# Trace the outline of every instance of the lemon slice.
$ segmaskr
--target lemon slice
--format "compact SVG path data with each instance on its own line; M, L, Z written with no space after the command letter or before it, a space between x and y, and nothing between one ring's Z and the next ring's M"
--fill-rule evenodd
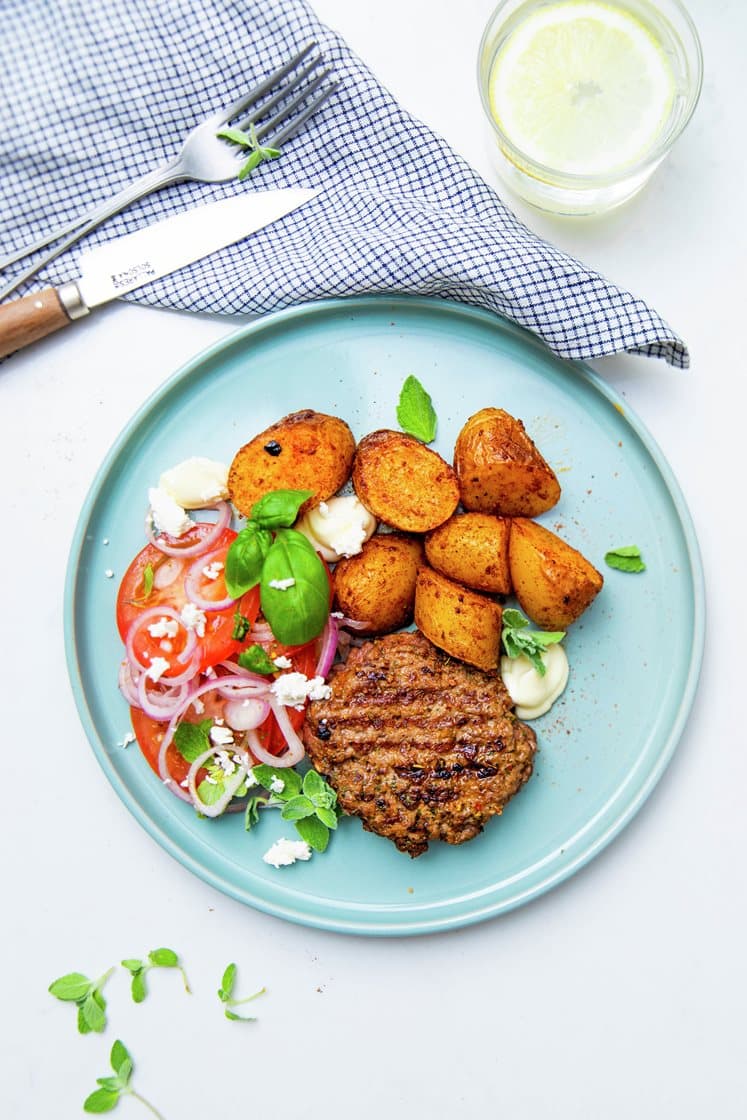
M494 118L510 142L529 159L562 173L589 175L614 173L641 160L653 147L668 121L675 95L675 77L667 55L653 33L628 10L597 0L563 0L533 8L514 28L496 54L490 77L490 104Z

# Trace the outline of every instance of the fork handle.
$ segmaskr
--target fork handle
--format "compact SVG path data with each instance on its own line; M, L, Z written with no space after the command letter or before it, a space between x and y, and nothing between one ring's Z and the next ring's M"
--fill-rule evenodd
M41 291L31 293L20 299L14 300L0 307L0 360L17 351L69 324L72 320L64 306L58 290L51 287Z
M0 293L0 302L77 241L88 234L109 217L119 212L133 202L146 195L183 178L179 172L177 162L173 161L154 170L131 183L123 190L84 215L81 215L65 227L61 227L32 245L28 245L0 263L0 271L21 258L47 246L62 237L66 239L45 256L17 276Z

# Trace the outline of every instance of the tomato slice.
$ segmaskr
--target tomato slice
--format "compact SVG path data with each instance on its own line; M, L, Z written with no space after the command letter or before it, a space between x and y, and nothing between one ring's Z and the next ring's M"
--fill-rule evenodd
M283 655L291 659L293 667L287 672L300 672L309 678L313 675L317 661L317 639L303 645L288 647L275 642L270 650L270 656L274 658ZM261 743L268 752L280 756L286 748L286 741L272 712L258 730L258 735ZM292 707L286 710L293 729L299 731L305 719L305 707L301 712Z
M145 546L128 567L120 585L116 609L117 626L123 641L143 611L155 607L170 607L179 613L189 600L185 588L185 577L192 566L202 562L204 566L225 564L225 556L237 533L227 527L204 557L169 557L151 544ZM243 643L233 638L234 618L237 608L252 626L259 612L259 588L255 587L244 595L239 603L223 610L206 612L205 635L198 638L200 672L230 657L240 649ZM175 676L184 671L184 665L175 661L185 644L186 634L182 626L174 639L154 638L149 634L147 625L137 635L136 652L139 658L163 657L174 662L163 677ZM222 567L215 579L199 578L197 591L206 598L219 601L227 596ZM197 523L182 539L185 547L203 538L214 529L209 523ZM153 585L148 592L146 586L146 573L149 567L153 574Z

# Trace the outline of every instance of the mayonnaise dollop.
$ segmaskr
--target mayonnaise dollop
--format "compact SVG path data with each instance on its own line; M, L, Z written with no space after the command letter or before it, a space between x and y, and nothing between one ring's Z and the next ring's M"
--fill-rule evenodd
M332 498L307 512L295 526L321 554L326 561L335 562L361 552L363 544L372 536L377 526L376 518L362 505L356 495L344 495Z
M541 654L546 670L544 677L536 670L529 659L523 654L515 658L501 657L500 670L502 679L515 705L516 714L520 719L527 720L537 718L547 712L566 687L569 675L569 663L563 647L559 644L554 644L547 647Z
M221 463L202 457L192 457L165 471L160 477L159 488L171 497L173 501L184 509L198 509L228 498L228 467Z

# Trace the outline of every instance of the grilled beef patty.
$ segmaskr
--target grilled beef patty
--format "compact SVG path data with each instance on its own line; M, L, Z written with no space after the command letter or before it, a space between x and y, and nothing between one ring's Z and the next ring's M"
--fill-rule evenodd
M490 817L502 813L503 807L531 776L536 743L536 734L513 714L511 700L500 678L449 658L417 631L395 633L353 649L346 663L334 669L329 679L331 699L310 703L302 735L312 764L336 790L342 810L360 817L366 829L393 840L398 849L415 857L427 850L429 840L439 839L455 845L476 837Z

